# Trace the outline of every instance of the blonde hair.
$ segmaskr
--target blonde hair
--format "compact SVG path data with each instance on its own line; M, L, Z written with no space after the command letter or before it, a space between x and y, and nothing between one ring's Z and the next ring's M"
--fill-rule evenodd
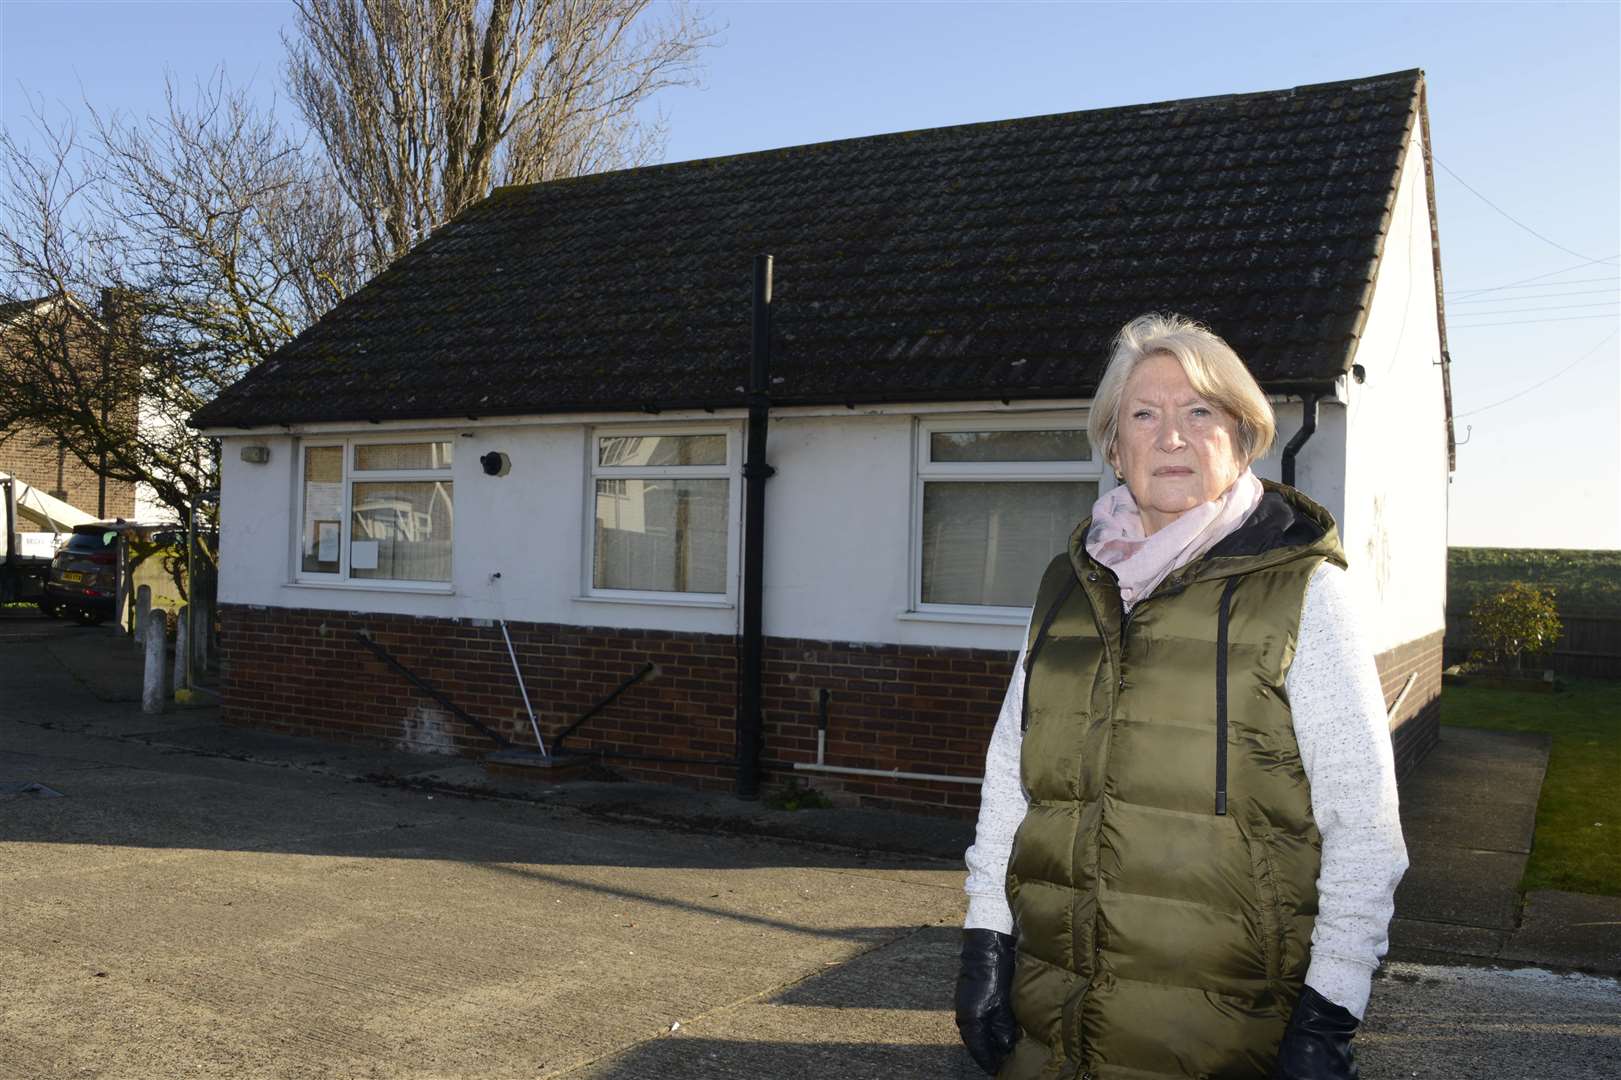
M1177 360L1196 393L1228 413L1238 422L1238 450L1246 467L1269 450L1276 435L1276 422L1272 407L1242 360L1223 339L1196 321L1177 315L1147 313L1129 321L1115 336L1108 364L1095 396L1088 420L1089 437L1106 461L1114 460L1118 432L1119 412L1127 383L1138 364L1154 355L1168 355Z

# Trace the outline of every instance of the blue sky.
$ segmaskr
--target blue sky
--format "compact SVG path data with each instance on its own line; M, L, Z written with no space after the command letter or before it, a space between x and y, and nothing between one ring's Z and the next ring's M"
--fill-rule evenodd
M669 161L875 133L1201 95L1270 89L1419 67L1427 71L1441 241L1460 445L1451 501L1451 542L1471 545L1621 548L1621 347L1616 306L1621 239L1621 5L1610 3L1115 4L809 3L706 4L723 34L707 56L704 86L671 90L658 103L670 123ZM53 107L78 111L81 100L136 111L159 109L165 68L186 84L223 64L235 82L251 82L270 101L280 75L279 29L291 14L282 0L220 0L100 2L0 0L0 103L7 126L27 121L27 91Z

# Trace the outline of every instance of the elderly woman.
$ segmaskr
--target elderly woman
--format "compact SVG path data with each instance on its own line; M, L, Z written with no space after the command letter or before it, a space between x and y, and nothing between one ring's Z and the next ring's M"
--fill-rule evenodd
M965 1046L986 1071L1004 1078L1355 1078L1350 1044L1386 943L1394 889L1406 867L1388 727L1379 681L1347 581L1332 515L1293 489L1257 479L1249 467L1274 441L1274 413L1248 370L1224 340L1186 319L1148 315L1130 322L1118 336L1090 416L1090 435L1124 483L1103 495L1041 580L1027 637L989 747L976 839L967 854L969 900L955 1013Z

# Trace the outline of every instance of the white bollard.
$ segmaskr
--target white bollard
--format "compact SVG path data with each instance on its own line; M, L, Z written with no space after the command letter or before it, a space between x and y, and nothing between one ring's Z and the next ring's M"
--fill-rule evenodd
M159 612L159 617L150 617L146 620L144 639L145 656L142 701L142 712L149 714L163 713L166 702L166 622Z
M136 601L135 622L133 630L134 640L138 647L144 647L147 640L147 634L146 630L151 618L151 587L147 585L140 585L136 593Z
M177 612L176 623L176 638L172 682L172 688L177 697L184 690L189 688L187 676L187 661L189 642L189 630L190 614L188 606L182 605Z

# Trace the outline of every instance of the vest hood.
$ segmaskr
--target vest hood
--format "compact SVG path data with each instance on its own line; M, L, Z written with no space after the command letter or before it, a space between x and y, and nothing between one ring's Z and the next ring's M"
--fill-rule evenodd
M1294 488L1263 479L1263 496L1256 509L1241 525L1194 562L1171 573L1155 591L1178 588L1195 582L1246 574L1300 558L1322 557L1344 569L1347 564L1332 513ZM1069 546L1070 561L1079 575L1100 570L1112 577L1114 572L1093 558L1084 545L1092 520L1089 515L1071 534Z

